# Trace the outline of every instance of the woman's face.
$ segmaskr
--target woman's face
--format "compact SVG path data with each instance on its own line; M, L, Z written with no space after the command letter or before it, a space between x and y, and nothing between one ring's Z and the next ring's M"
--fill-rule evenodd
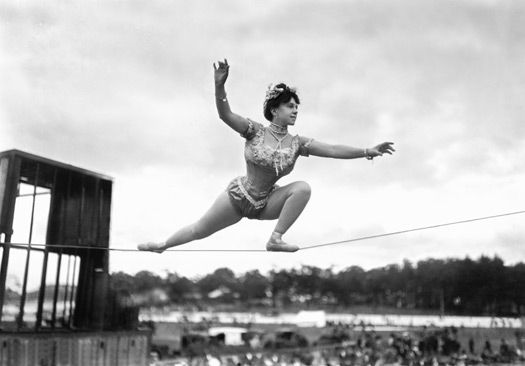
M274 110L275 111L274 115L273 122L280 124L284 126L289 125L294 125L297 118L298 112L298 105L294 99L295 98L291 98L288 102L279 104L279 107Z

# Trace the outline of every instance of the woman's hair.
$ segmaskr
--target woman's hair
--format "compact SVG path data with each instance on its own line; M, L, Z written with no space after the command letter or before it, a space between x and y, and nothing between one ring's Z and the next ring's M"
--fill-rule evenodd
M266 93L266 98L263 107L264 116L268 121L272 121L273 116L271 110L278 107L283 103L287 103L293 98L297 104L300 104L300 100L298 96L295 88L292 88L283 83L280 83L274 86L270 85Z

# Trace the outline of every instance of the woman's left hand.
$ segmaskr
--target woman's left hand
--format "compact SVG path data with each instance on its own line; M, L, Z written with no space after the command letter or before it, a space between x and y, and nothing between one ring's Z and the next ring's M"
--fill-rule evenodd
M229 71L229 67L228 63L226 59L224 59L224 62L220 61L217 62L218 65L213 64L214 68L214 73L215 85L224 85L228 77Z
M392 146L395 143L391 142L384 142L378 145L377 145L372 148L368 149L368 155L372 157L381 156L385 153L392 155L395 150Z

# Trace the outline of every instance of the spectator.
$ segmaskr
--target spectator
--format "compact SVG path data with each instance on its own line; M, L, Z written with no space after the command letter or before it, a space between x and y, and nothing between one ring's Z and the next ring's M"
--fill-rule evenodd
M500 347L499 352L500 356L503 360L507 360L510 359L510 349L505 339L501 339Z
M471 355L474 355L475 353L475 345L473 337L470 337L468 344L469 348L469 351Z
M483 350L481 355L482 359L486 361L491 359L493 355L491 344L489 340L486 340Z
M492 354L492 349L491 344L489 340L486 340L484 348L483 352L484 351L485 351L491 354Z

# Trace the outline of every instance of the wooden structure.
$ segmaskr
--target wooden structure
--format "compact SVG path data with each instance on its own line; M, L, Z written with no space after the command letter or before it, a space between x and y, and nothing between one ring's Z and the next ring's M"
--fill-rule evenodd
M0 267L0 361L6 361L12 355L19 355L21 349L49 345L49 339L53 339L52 349L69 349L72 355L94 339L95 348L110 344L118 348L118 343L129 348L130 343L143 345L138 352L145 357L149 343L149 335L133 333L128 340L121 332L116 342L105 325L109 275L109 242L111 203L113 180L107 176L17 150L10 150L0 153L0 245L2 249ZM95 360L91 363L81 363L87 365L106 365ZM46 364L53 364L50 358L45 358ZM55 357L44 352L42 357ZM143 364L129 361L126 365ZM68 332L76 337L64 337ZM2 365L18 364L1 362ZM78 363L59 363L74 365Z

